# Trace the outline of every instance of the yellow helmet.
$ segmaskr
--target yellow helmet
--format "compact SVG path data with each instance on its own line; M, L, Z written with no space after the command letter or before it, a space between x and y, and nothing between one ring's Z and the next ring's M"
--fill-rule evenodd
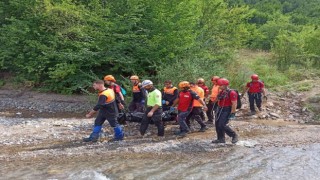
M106 75L104 78L105 81L117 82L116 81L115 79L114 76L110 75Z
M135 75L132 75L130 78L130 80L139 80L139 77Z
M180 82L178 86L179 86L180 89L186 88L190 87L190 83L187 81L183 81L181 82Z
M202 78L199 78L197 81L197 83L204 83L206 81Z

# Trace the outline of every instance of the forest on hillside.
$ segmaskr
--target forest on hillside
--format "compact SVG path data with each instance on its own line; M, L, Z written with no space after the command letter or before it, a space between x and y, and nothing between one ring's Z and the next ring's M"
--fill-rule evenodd
M1 0L0 5L0 71L13 74L17 83L29 82L35 87L48 91L63 93L73 93L88 89L93 79L100 78L107 74L112 74L121 82L126 84L128 75L136 74L142 77L147 77L157 82L162 82L169 78L176 82L180 80L191 80L201 76L208 79L214 74L227 75L228 65L233 63L235 52L240 49L247 49L268 51L274 53L274 59L271 63L281 72L288 73L293 77L303 78L313 71L318 71L320 64L320 0L166 0L33 0Z

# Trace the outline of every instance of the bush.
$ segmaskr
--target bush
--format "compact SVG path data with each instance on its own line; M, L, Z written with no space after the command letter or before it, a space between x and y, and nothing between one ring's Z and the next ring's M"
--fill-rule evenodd
M274 65L273 60L267 57L260 57L253 59L249 59L252 57L248 57L248 59L235 60L230 64L226 67L226 76L230 78L232 87L237 88L242 90L244 86L245 86L247 82L251 81L250 76L253 74L258 74L260 79L265 82L266 88L273 89L278 86L287 84L290 81L287 76L283 73L278 71L278 69L276 65Z

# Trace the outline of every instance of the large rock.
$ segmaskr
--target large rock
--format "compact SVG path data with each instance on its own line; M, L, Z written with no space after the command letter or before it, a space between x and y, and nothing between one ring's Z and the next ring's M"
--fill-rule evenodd
M308 110L312 111L315 115L316 117L320 115L320 94L316 94L315 96L309 97L305 103L305 106L309 107L308 108Z
M320 103L320 94L316 94L318 95L313 96L309 98L308 97L308 102L311 103Z
M270 114L269 112L270 116L277 118L280 118L280 115L276 113L271 112Z

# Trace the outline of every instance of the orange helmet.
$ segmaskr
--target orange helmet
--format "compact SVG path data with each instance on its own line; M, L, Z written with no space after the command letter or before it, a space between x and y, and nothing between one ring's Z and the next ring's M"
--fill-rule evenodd
M179 86L180 89L186 88L190 87L190 83L187 81L183 81L181 82L180 82L178 86Z
M114 76L110 75L106 75L104 78L105 81L117 82L116 81L115 79Z
M197 83L204 83L206 81L202 78L199 78L197 81Z
M219 86L224 86L222 85L229 86L229 81L227 79L223 78L222 78L218 80L217 83Z
M132 75L130 78L130 80L139 80L139 77L135 75Z
M212 83L214 81L216 81L221 78L218 76L213 76L211 79Z
M254 80L259 80L259 76L257 74L253 74L252 76L251 74L251 79Z

